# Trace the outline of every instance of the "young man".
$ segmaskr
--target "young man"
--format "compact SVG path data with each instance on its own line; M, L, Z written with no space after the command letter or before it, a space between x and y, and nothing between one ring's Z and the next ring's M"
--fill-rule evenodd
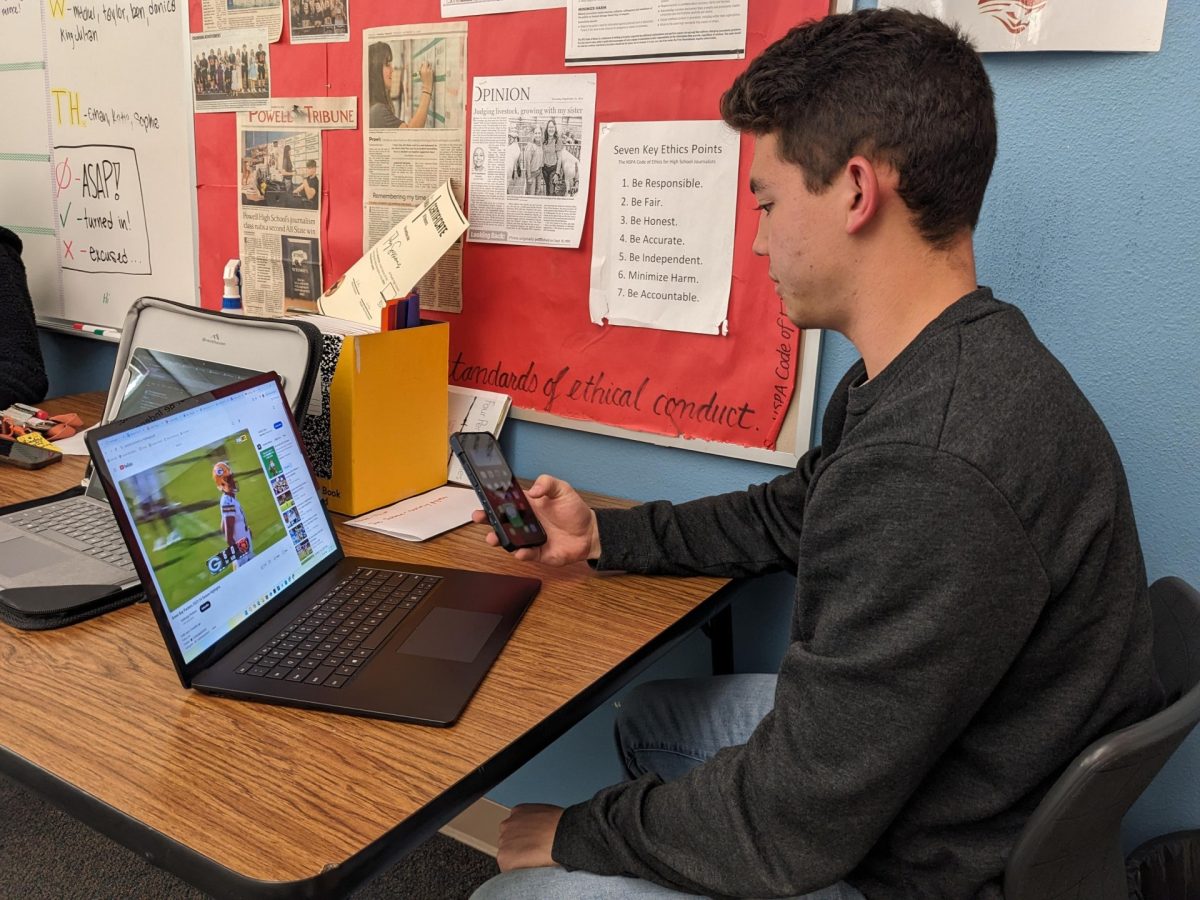
M571 808L518 806L501 831L500 875L477 893L481 897L667 897L674 891L733 897L1000 898L1005 859L1031 811L1067 763L1094 738L1148 715L1161 701L1153 669L1145 574L1123 469L1105 427L1061 366L1033 335L1023 314L976 284L972 237L995 155L994 99L979 58L960 35L936 20L894 10L836 15L794 30L755 60L722 98L723 118L756 139L750 182L761 212L754 252L769 257L771 278L790 319L800 327L834 329L862 353L829 400L820 443L790 473L744 491L682 504L652 503L627 511L590 510L567 484L543 474L528 493L549 541L516 555L556 565L595 559L598 568L672 574L746 576L786 568L798 574L791 642L778 674L643 685L623 701L617 734L631 779Z
M235 476L230 465L226 460L214 464L213 477L220 493L221 532L228 546L233 552L235 566L248 561L253 557L252 534L243 509L236 496L238 489Z
M300 197L301 201L316 208L320 191L320 180L317 174L317 162L310 158L306 163L306 170L305 175L293 191L294 195Z

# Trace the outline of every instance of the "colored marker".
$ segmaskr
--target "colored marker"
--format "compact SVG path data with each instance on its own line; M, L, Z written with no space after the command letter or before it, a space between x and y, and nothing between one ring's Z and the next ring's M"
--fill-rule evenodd
M83 323L72 323L73 329L86 334L94 334L100 336L120 338L120 331L115 329L102 327Z

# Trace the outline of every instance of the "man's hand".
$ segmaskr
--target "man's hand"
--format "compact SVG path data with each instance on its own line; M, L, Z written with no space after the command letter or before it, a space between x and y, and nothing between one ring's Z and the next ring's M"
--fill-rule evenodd
M513 808L508 818L501 823L497 862L502 873L515 869L555 865L551 852L558 823L564 811L561 807L543 804L522 804Z
M595 514L578 493L566 482L548 475L540 475L526 493L534 513L540 522L547 536L546 542L538 547L522 548L514 552L515 558L526 561L536 561L557 566L598 558L600 554L600 541ZM475 510L471 519L478 524L487 522L487 514L482 510ZM493 546L499 546L499 541L494 532L488 531L486 541Z

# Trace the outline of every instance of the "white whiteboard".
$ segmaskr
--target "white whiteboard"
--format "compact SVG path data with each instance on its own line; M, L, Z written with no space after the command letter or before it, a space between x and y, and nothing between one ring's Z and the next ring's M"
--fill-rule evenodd
M0 222L20 236L37 317L119 328L132 301L146 294L198 305L197 225L192 107L188 66L188 10L186 0L0 0L0 89L9 119L0 132Z

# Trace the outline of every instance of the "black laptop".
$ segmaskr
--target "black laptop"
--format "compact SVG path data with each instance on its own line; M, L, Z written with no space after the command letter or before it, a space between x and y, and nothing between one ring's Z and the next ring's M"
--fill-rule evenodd
M434 725L448 725L458 717L540 587L536 579L345 557L319 493L279 381L270 372L131 418L98 427L87 434L87 445L183 685L214 694ZM181 539L166 543L158 539L168 512Z

